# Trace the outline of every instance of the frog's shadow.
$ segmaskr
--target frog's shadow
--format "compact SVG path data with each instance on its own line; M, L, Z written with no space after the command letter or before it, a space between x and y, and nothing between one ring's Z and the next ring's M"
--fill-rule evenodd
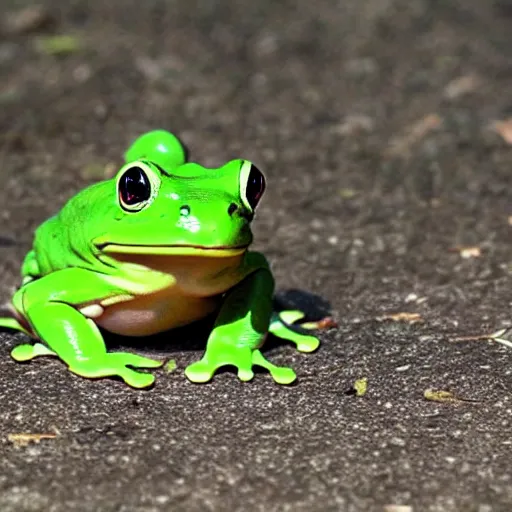
M178 328L151 336L136 338L116 335L106 331L101 331L109 350L131 349L135 351L142 350L150 355L155 354L167 356L175 352L190 351L204 351L209 334L213 329L216 317L216 312L206 318L184 327ZM305 313L305 320L317 320L330 315L331 309L329 302L317 295L300 290L291 289L276 294L274 301L274 307L275 311L292 310L299 310ZM267 352L276 348L291 344L285 340L269 335L261 351Z

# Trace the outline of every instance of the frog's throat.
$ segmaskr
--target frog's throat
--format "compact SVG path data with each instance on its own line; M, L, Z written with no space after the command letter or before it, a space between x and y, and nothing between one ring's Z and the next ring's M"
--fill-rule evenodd
M191 256L220 257L231 257L241 255L247 250L247 245L234 247L224 246L215 246L211 247L205 246L181 245L134 245L110 243L104 243L97 246L103 253L112 254L162 255Z

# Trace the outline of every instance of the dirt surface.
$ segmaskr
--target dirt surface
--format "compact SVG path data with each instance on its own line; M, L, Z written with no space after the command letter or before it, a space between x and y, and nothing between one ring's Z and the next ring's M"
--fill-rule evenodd
M8 354L24 335L0 334L1 511L201 511L205 510L384 511L388 505L402 505L401 511L505 512L512 509L512 349L489 341L449 342L453 337L491 332L511 325L511 202L512 136L507 124L493 125L512 116L512 2L471 0L264 1L48 1L38 12L31 3L4 0L0 20L0 214L0 295L7 298L18 280L20 262L31 243L32 230L80 188L115 171L130 140L146 130L161 126L176 132L188 144L192 159L213 166L235 157L251 158L268 176L268 190L255 221L256 248L263 250L273 265L280 293L290 302L303 301L309 311L328 301L340 327L321 333L322 347L313 355L301 355L288 346L273 346L268 355L273 361L294 366L300 378L296 386L278 387L263 373L245 385L227 371L205 386L192 385L183 376L184 366L200 357L204 335L185 330L147 348L177 360L177 371L158 371L154 389L138 392L115 380L89 381L70 374L61 362L47 359L20 366ZM17 448L8 434L57 432L57 436ZM424 399L426 389L449 390L468 401L440 403ZM376 320L400 312L418 313L424 322ZM369 390L361 398L350 392L355 380L367 377ZM467 259L461 247L479 248Z

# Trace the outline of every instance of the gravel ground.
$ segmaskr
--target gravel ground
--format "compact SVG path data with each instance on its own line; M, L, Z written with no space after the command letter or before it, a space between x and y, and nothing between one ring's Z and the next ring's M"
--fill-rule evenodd
M471 0L261 1L49 1L44 4L4 0L0 20L0 295L7 298L19 281L19 267L35 227L82 187L116 171L128 142L145 130L161 126L176 132L188 145L192 159L213 167L235 157L251 158L268 176L268 188L255 222L255 247L269 256L283 301L302 304L311 313L329 308L340 326L321 333L322 347L313 355L296 354L290 346L270 346L269 359L294 366L300 378L294 387L278 387L263 373L245 385L227 371L205 386L192 385L183 376L184 367L200 356L206 329L188 329L150 340L139 350L176 358L175 372L157 371L157 385L149 391L134 391L116 380L89 381L70 374L58 360L38 360L24 366L10 360L9 351L24 336L0 333L0 458L0 511L149 511L438 511L491 512L512 510L512 453L511 349L489 341L452 342L453 338L488 333L511 326L511 246L512 82L512 2ZM9 433L57 433L56 437L20 448L8 440ZM450 391L460 400L436 402L424 398L426 389ZM354 396L354 381L367 377L367 394ZM396 318L397 312L420 315Z

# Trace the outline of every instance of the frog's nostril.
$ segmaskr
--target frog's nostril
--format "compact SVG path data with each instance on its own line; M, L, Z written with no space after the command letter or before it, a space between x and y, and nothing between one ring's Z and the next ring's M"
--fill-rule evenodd
M233 214L238 208L238 207L235 203L231 203L228 208L228 215L233 215Z
M180 209L180 215L186 217L190 215L190 207L187 205L182 205Z

